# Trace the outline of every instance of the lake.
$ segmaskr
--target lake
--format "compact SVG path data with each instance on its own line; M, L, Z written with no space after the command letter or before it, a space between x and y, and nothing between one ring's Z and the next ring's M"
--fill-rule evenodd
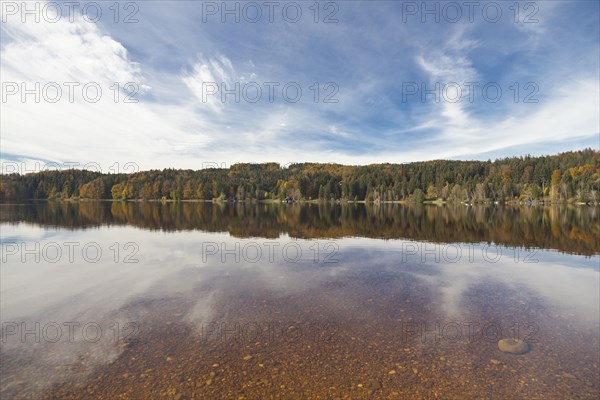
M357 398L476 398L597 399L600 389L600 208L591 206L529 207L448 205L354 204L248 204L95 202L49 202L0 205L2 252L1 284L2 360L1 398L23 399L165 398L172 399L238 398L252 399ZM499 351L499 339L518 338L528 345L524 355Z

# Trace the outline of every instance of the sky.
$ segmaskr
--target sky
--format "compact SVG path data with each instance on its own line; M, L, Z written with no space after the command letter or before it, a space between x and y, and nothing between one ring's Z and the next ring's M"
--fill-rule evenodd
M0 153L3 172L26 172L63 165L110 172L171 168L201 169L210 166L229 166L238 162L313 162L350 164L399 163L436 159L491 159L529 154L540 155L600 146L600 10L598 1L472 2L352 1L227 1L130 1L18 2L2 0L0 77L2 82Z

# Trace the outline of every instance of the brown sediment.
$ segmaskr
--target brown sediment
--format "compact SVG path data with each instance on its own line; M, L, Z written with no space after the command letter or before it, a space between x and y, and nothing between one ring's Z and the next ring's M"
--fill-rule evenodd
M47 399L270 399L343 398L452 399L479 398L516 399L597 399L600 392L598 331L579 328L568 314L558 314L531 293L484 282L471 288L463 305L464 314L454 317L444 312L438 297L427 284L407 273L392 277L383 273L365 272L344 278L334 279L317 288L288 295L247 287L239 283L215 300L213 313L209 320L200 322L189 318L195 304L195 296L189 295L131 304L127 311L139 320L139 334L136 341L125 345L120 355L112 363L101 366L79 382L66 381L55 385L39 397ZM519 335L533 342L528 354L518 355L499 352L496 335L483 335L481 327L495 325L508 332L516 323L524 330ZM451 340L452 333L440 336L435 324L445 327L466 321L476 322L472 337ZM229 334L213 330L222 323L228 324ZM14 390L11 398L26 398L25 393ZM236 327L253 327L253 333ZM414 334L419 326L426 334Z

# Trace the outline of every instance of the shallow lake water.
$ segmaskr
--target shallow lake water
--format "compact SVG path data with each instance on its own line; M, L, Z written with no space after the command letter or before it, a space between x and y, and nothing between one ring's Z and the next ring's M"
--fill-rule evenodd
M83 202L49 202L0 206L0 224L2 243L1 292L1 398L112 399L298 398L597 399L600 392L600 215L599 207L519 207L493 206L321 205ZM499 351L498 340L515 337L528 343L529 352L517 355Z

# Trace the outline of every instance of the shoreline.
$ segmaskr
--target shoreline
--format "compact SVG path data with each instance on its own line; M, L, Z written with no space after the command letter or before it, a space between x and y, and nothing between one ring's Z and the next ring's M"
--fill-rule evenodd
M556 202L548 200L518 201L498 201L470 202L462 201L458 202L442 200L426 200L422 202L418 202L407 200L365 201L367 200L335 200L331 201L313 200L302 200L288 201L276 199L222 201L214 199L208 200L202 199L108 199L70 198L48 198L46 199L27 199L20 202L0 202L0 204L23 204L31 202L113 202L136 203L199 203L222 204L323 204L333 205L334 204L345 205L360 204L379 205L383 204L424 205L431 205L442 206L453 205L476 206L502 206L506 205L515 206L596 206L600 205L598 202L582 202L573 200Z

